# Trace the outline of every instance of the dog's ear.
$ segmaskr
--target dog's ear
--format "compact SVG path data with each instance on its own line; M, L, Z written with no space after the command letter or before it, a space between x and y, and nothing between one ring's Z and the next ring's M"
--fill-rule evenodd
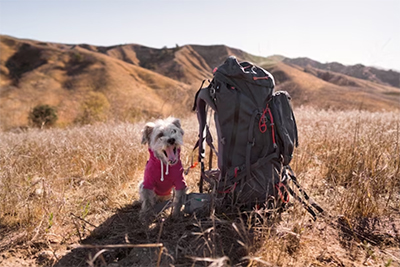
M181 128L181 124L179 119L177 118L171 118L172 120L172 125L173 123L176 127Z
M177 118L172 118L172 124L173 124L178 128L179 128L180 131L183 136L184 134L184 132L182 128L181 127L181 123L179 119Z
M155 126L155 124L151 122L147 123L142 131L142 139L141 143L144 144L149 144L150 142L150 136Z

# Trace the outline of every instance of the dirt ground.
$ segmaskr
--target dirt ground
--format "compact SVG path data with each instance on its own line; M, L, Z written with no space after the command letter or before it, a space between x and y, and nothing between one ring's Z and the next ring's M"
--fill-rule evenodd
M272 266L400 266L400 213L384 221L365 220L355 224L349 222L343 217L329 219L321 217L314 223L309 215L302 227L306 234L298 235L295 230L287 231L282 229L287 211L268 222L262 221L254 217L249 225L249 218L218 218L189 216L175 220L162 216L149 225L143 225L138 216L141 205L137 203L120 209L96 228L88 224L92 229L87 237L73 244L31 242L30 244L18 242L24 238L24 233L1 232L0 249L0 266L8 267L15 266L54 266L58 267L77 266L106 266L110 267L127 266ZM268 245L271 253L282 254L284 259L268 256ZM264 259L275 259L273 263ZM261 228L268 229L268 234Z

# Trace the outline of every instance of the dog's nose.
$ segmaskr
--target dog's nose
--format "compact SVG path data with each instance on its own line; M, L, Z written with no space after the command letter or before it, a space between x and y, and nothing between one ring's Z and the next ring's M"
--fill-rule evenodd
M170 138L166 141L171 145L173 145L175 142L175 138Z

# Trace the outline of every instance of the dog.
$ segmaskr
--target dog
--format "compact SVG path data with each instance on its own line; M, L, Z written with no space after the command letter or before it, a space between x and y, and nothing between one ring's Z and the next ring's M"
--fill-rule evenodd
M170 198L173 188L175 192L172 207L172 216L177 217L180 212L187 187L183 174L183 169L180 157L180 150L183 143L183 139L184 131L182 130L180 120L173 117L169 117L166 119L147 123L142 131L142 144L147 144L150 157L146 165L143 181L140 183L139 188L140 199L142 203L140 215L142 219L148 218L149 216L154 215L154 207L156 202L165 200Z

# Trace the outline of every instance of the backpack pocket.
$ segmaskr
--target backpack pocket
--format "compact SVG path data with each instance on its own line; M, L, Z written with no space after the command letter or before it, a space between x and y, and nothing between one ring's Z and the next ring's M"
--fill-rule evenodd
M273 94L271 101L271 110L274 118L274 122L278 137L277 143L282 157L284 166L288 165L292 161L294 148L298 146L298 136L297 127L295 119L290 101L290 95L286 92L282 91L278 91Z
M269 208L277 206L277 191L276 186L281 180L280 172L281 166L276 153L272 154L260 159L250 167L250 177L244 165L240 167L229 169L226 175L219 182L217 189L219 197L223 197L227 206L231 205L234 207L238 207L245 206L249 208L253 207L256 205L262 205L266 204Z

